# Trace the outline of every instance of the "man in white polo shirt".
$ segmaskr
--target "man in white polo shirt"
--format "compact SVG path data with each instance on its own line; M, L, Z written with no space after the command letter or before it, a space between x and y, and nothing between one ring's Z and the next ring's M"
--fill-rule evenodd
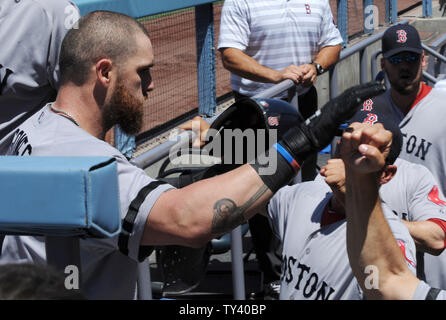
M337 61L343 40L333 22L333 17L328 1L312 1L226 0L222 10L220 34L218 48L221 52L224 65L231 73L231 86L236 93L246 96L252 96L261 92L275 84L287 79L303 86L302 94L308 92L318 75ZM279 97L285 97L286 93L282 93Z
M231 72L231 86L236 100L246 96L251 97L287 79L293 80L297 84L299 111L305 120L316 111L318 106L316 90L313 85L317 77L338 61L340 51L343 40L339 31L334 24L332 12L328 0L298 0L294 1L250 0L225 0L222 12L218 48L221 53L224 67ZM307 160L301 171L303 181L312 181L317 174L316 167L317 154ZM276 97L287 99L288 95L286 91Z
M281 0L225 0L222 12L218 48L221 53L224 67L231 72L231 86L236 100L247 96L251 97L288 78L297 84L299 111L305 120L318 109L317 92L313 85L317 76L337 62L343 40L333 21L333 16L328 0L295 0L291 1ZM256 246L257 257L265 261L266 282L277 280L280 274L280 261L274 257L280 257L280 252L270 249L277 246L276 240L265 241L265 237L272 237L269 225L265 218L259 215L249 222L253 240L259 232L262 245ZM312 181L316 175L317 154L313 154L304 164L301 171L302 181ZM277 98L288 99L287 91L278 94Z

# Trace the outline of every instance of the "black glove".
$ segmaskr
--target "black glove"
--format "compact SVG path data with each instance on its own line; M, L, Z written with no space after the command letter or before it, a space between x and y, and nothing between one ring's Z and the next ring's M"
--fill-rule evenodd
M384 85L380 83L374 82L361 85L355 86L347 90L339 96L325 104L320 111L317 112L311 117L296 127L289 130L285 133L283 139L278 143L282 146L293 156L296 161L300 164L311 154L319 151L326 147L332 140L338 131L340 126L352 117L358 110L363 101L367 99L383 93L386 89Z

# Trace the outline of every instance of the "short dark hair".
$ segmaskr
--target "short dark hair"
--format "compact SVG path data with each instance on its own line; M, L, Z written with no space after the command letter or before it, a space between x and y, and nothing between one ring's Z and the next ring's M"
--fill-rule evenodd
M47 265L42 265L26 263L22 264L13 263L0 266L0 300L86 300L85 296L78 290L72 290L65 288L65 277L63 273L58 271Z
M89 72L90 67L103 58L108 58L117 63L123 61L128 57L136 52L135 37L140 31L148 37L148 32L143 26L132 17L119 13L107 11L94 11L81 18L78 22L66 35L62 43L59 61L60 71L61 83L72 82L79 86L86 82Z

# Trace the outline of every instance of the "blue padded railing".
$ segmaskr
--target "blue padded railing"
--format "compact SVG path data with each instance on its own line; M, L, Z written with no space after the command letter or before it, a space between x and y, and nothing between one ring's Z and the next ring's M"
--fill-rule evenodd
M63 272L68 265L77 266L81 279L82 271L80 262L79 237L111 238L118 235L121 230L120 204L116 162L115 158L101 157L32 157L0 156L0 201L2 205L2 213L0 217L0 235L30 235L47 237L45 243L48 264Z

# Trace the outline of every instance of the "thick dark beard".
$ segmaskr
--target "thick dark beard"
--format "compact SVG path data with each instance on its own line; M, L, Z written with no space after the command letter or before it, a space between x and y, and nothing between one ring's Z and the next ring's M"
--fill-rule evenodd
M405 96L413 94L414 92L418 92L418 90L420 86L421 78L419 80L412 84L408 86L401 86L399 83L399 81L395 81L395 82L390 81L391 87L400 94Z
M104 128L110 128L115 124L119 125L121 129L125 134L134 136L139 133L142 127L143 117L143 102L134 97L125 87L125 86L119 82L109 104L104 107L103 122L104 120Z
M404 87L397 85L392 85L392 88L400 94L405 96L413 94L414 92L418 92L420 82L419 80L416 84L415 83L411 89L406 88L408 87Z

